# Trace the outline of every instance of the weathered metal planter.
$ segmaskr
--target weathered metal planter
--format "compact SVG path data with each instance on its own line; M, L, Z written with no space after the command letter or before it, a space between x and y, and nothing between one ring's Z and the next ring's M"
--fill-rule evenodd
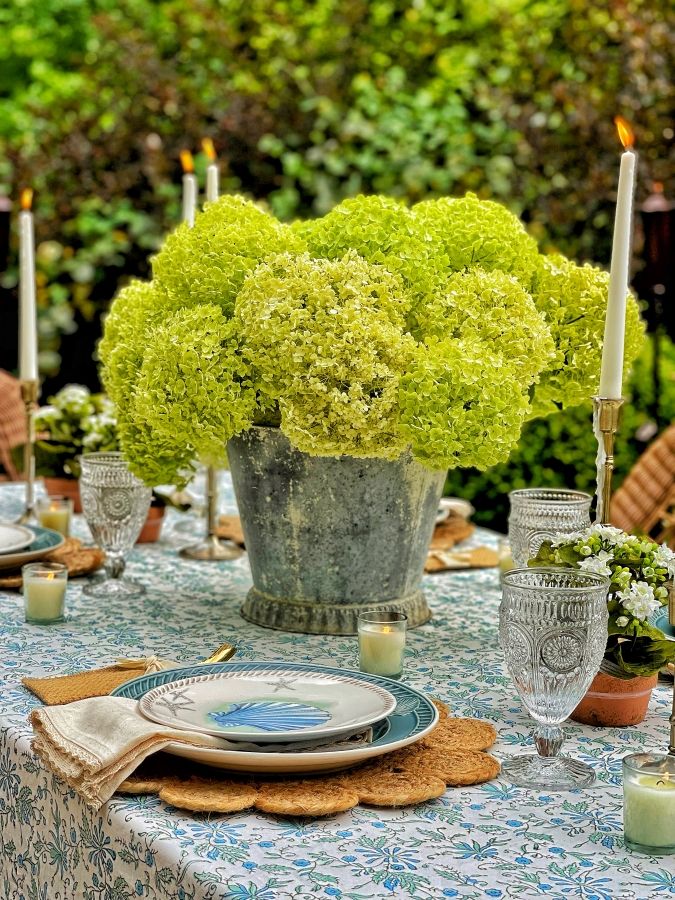
M411 628L428 620L430 615L420 584L446 472L430 472L407 454L393 462L383 460L310 456L294 449L278 428L254 427L228 443L228 456L254 582L241 612L247 620L275 629L308 633L355 634L358 614L363 609L395 609L407 614Z

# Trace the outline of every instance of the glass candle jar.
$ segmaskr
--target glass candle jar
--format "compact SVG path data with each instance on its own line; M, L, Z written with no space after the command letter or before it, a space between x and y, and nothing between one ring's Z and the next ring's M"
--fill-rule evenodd
M26 565L22 567L23 590L25 614L25 621L34 624L53 624L64 621L64 608L68 574L66 566L58 563L43 563L39 562Z
M655 856L675 854L675 756L666 754L638 753L623 757L624 835L626 847L637 852Z
M71 516L73 512L73 501L68 497L56 497L39 498L36 503L36 514L39 523L42 527L56 531L65 537L69 537Z
M402 613L391 611L374 611L361 613L358 619L358 631L360 670L368 673L397 679L401 677L403 666L403 657L405 646L407 617Z

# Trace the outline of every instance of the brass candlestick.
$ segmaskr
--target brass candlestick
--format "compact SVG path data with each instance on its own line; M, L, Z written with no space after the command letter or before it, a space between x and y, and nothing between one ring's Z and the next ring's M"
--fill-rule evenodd
M209 467L207 471L206 518L206 539L197 544L188 546L180 550L180 555L185 558L193 560L212 561L223 561L232 560L242 555L243 551L231 541L223 541L216 535L218 486L217 481L218 473L215 468Z
M26 423L26 442L24 446L23 461L23 467L26 486L25 491L25 505L23 513L18 520L18 524L26 524L30 522L37 522L35 510L35 432L34 413L36 409L39 395L39 381L35 379L21 379L20 386L22 399L24 403Z
M612 491L612 479L614 468L614 452L615 436L619 426L621 408L624 402L622 398L616 399L612 398L594 397L594 429L598 442L599 447L597 461L597 495L596 522L600 524L610 524L610 510Z

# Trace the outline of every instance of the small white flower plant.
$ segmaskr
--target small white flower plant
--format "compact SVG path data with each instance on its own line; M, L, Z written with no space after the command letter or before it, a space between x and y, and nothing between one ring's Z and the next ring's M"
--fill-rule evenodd
M665 545L659 545L647 537L631 535L613 526L595 524L585 529L544 543L529 564L538 566L573 567L608 576L610 580L608 599L609 623L605 659L614 664L609 668L613 673L619 671L624 678L655 674L669 662L675 661L675 640L670 640L653 622L655 615L667 602L675 575L675 553Z

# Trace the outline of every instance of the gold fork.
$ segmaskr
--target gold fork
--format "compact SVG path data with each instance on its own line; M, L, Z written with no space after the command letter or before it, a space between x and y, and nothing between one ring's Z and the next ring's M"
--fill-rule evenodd
M231 658L236 653L237 648L227 642L224 642L208 657L203 660L203 663L213 663L224 662Z

